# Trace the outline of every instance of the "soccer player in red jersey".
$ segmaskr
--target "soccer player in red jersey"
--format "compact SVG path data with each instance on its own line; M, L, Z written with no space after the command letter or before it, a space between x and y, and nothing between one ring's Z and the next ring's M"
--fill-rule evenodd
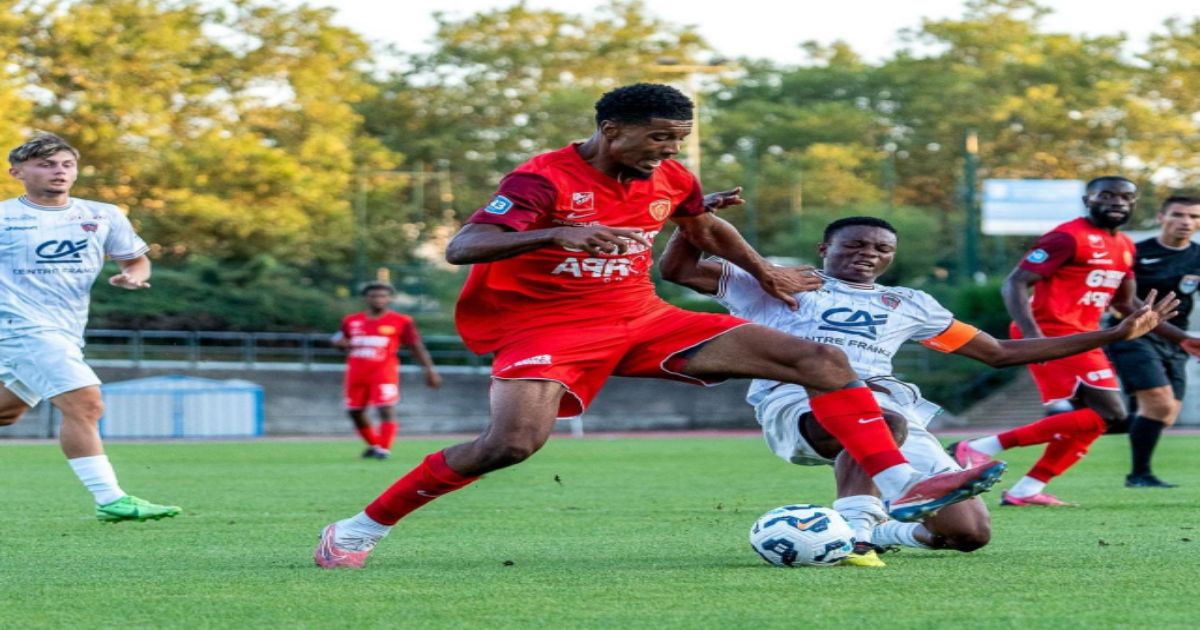
M411 317L392 311L388 307L394 294L393 286L383 283L370 283L362 290L368 310L345 316L333 343L348 352L344 389L344 405L358 432L368 446L362 456L366 458L387 459L398 428L394 407L400 401L399 352L402 345L411 348L414 357L423 366L427 385L435 389L441 387L441 379ZM379 417L378 431L371 424L365 412L368 407L375 408Z
M1003 288L1005 304L1013 320L1009 335L1014 339L1062 336L1099 329L1101 315L1109 307L1127 315L1140 306L1132 270L1135 249L1131 240L1118 229L1130 219L1137 200L1137 186L1125 177L1105 176L1089 181L1085 190L1086 215L1061 225L1041 237L1009 276ZM1093 442L1110 428L1123 424L1127 414L1113 367L1103 350L1095 349L1081 354L1028 366L1045 405L1067 401L1075 408L999 434L953 444L949 447L959 464L967 465L993 456L1010 447L1048 444L1043 454L1026 476L1002 495L1001 506L1059 506L1068 504L1043 490L1051 479L1062 474L1085 455ZM1190 354L1200 356L1200 339L1189 338L1185 332L1165 321L1153 331L1158 336L1176 344Z
M472 216L450 243L445 257L453 264L474 264L455 310L458 329L473 352L494 352L491 425L476 439L432 454L355 516L327 525L313 557L321 567L361 567L369 553L400 519L435 498L468 485L483 474L522 462L545 444L557 418L581 414L610 375L674 380L707 385L732 377L760 377L803 385L811 391L813 412L821 424L869 474L888 501L891 517L911 522L985 490L997 480L1005 464L992 461L964 471L925 476L910 465L898 449L871 391L857 378L842 351L725 315L683 311L657 297L649 275L652 241L668 219L699 249L720 255L756 278L769 298L797 307L794 292L818 288L822 281L810 272L774 267L754 251L730 224L716 218L710 211L742 203L738 190L704 196L697 179L673 158L692 129L692 102L674 87L638 83L608 92L596 104L596 130L588 140L534 157L502 179L497 196Z

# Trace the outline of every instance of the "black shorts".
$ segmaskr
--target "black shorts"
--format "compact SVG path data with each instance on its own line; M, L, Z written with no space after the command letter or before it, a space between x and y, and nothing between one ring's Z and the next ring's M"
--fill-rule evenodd
M1186 366L1189 355L1178 346L1155 335L1150 334L1134 340L1117 342L1109 345L1106 349L1126 393L1132 395L1136 392L1171 385L1175 400L1183 400L1186 386Z

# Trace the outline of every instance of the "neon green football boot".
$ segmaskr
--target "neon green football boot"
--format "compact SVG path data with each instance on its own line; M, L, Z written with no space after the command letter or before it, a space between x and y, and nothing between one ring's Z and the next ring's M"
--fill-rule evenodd
M131 495L126 495L120 499L104 505L96 505L95 514L100 522L143 521L173 517L182 512L181 507L154 504Z

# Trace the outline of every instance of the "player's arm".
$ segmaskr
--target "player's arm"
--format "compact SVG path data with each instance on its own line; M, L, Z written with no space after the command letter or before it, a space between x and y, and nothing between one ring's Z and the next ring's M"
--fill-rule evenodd
M1146 303L1115 326L1101 330L1058 337L1043 337L1014 340L999 340L968 325L955 321L943 334L921 343L930 347L968 357L998 368L1046 361L1074 355L1118 341L1137 338L1147 333L1174 315L1179 302L1171 292L1160 300L1151 292Z
M681 230L675 230L659 260L660 273L665 280L688 287L699 292L711 295L717 293L722 272L722 266L718 263L702 259L703 253L684 237Z
M465 226L455 235L447 246L446 261L458 265L491 262L508 258L543 247L552 246L585 251L593 255L625 253L635 241L648 248L653 246L640 229L600 226L575 226L528 230L519 232L502 225L473 223Z
M121 272L109 278L108 283L113 286L130 290L150 288L148 281L151 275L151 262L145 254L134 258L116 260Z
M442 385L442 379L421 337L414 326L411 337L407 342L411 349L413 356L416 360L423 368L427 385L432 388L437 389Z
M1136 297L1136 280L1128 273L1115 293L1110 307L1126 317L1143 306L1143 302ZM1165 318L1152 332L1161 337L1178 345L1185 351L1194 356L1200 356L1200 339L1191 337L1183 330L1166 321L1170 318Z
M718 256L743 269L756 278L766 293L786 303L793 309L799 308L794 293L814 290L822 286L823 281L807 268L780 267L773 265L754 250L731 224L709 212L692 216L676 216L671 219L679 226L679 231L697 250Z
M1053 275L1057 269L1074 258L1075 252L1075 238L1066 233L1053 231L1042 236L1018 264L1005 280L1001 292L1006 309L1024 338L1035 338L1044 336L1033 315L1030 298L1033 285Z

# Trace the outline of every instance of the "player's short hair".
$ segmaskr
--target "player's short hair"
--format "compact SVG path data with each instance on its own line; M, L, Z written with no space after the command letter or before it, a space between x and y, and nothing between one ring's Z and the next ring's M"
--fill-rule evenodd
M70 151L78 161L80 152L59 136L49 133L42 132L37 134L26 142L10 151L8 158L10 165L14 166L33 159L47 158L61 151Z
M391 284L383 282L372 282L364 285L359 294L366 297L370 292L380 290L386 291L390 294L394 295L396 293L395 289Z
M691 120L693 116L693 102L676 88L662 84L644 83L637 83L614 89L606 93L595 103L596 119L597 126L606 120L614 122L631 123L648 123L653 117L669 120Z
M856 216L852 217L847 217L833 221L826 226L823 237L823 242L829 243L835 234L842 229L854 226L861 226L876 227L884 229L898 236L896 229L887 221L878 217L862 216Z
M1200 205L1200 195L1186 194L1176 194L1168 197L1163 201L1160 209L1160 213L1166 211L1169 206L1178 204L1187 206Z
M1089 192L1093 190L1093 188L1106 183L1126 182L1136 187L1136 183L1126 177L1109 175L1111 176L1102 176L1094 178L1088 181L1085 186L1085 191Z

